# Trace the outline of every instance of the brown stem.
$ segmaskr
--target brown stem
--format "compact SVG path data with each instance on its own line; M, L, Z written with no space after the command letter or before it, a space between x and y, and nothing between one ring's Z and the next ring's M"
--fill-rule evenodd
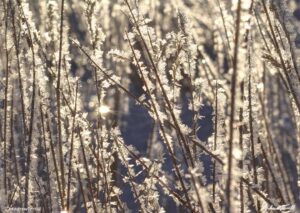
M64 0L62 0L61 3L61 9L60 24L59 43L59 53L58 66L57 79L56 92L57 112L57 118L58 136L58 140L60 159L60 165L62 189L62 194L64 198L65 196L65 184L64 171L63 152L62 132L61 115L61 103L60 92L61 76L62 56L63 36L63 30L64 24L63 26L64 16ZM65 208L64 203L62 203L63 210Z
M230 92L231 96L230 107L231 112L230 113L229 134L229 150L227 166L227 174L228 176L226 182L226 187L225 191L227 204L225 208L225 212L229 213L232 211L231 206L231 202L232 174L232 166L233 156L232 158L233 145L234 125L235 113L236 101L235 103L236 89L237 80L238 58L239 42L240 30L241 8L241 0L238 1L237 10L237 16L235 26L236 24L235 39L234 49L233 64L233 70L231 82L231 88Z

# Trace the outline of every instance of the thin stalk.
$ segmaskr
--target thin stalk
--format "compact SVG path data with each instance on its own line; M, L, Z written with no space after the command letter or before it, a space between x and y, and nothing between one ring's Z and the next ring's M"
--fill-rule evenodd
M84 192L84 187L83 189L80 173L78 167L77 170L77 175L80 188L81 195L83 200L84 207L87 213L88 210L86 202L86 200Z
M251 151L251 155L252 171L254 179L254 184L257 185L258 183L257 171L256 166L255 148L254 141L254 136L253 123L253 119L252 100L252 88L251 79L251 75L250 73L248 80L248 99L249 117L249 125L250 135ZM257 204L258 212L260 212L260 204L259 200L256 200Z
M244 186L242 181L241 180L239 184L240 196L240 201L241 207L240 212L243 213L244 211ZM243 152L243 139L244 129L244 125L240 125L239 128L239 147L242 152ZM241 103L245 102L244 101L244 79L240 84L240 88L241 94L240 99ZM243 105L242 103L241 106L239 110L239 120L240 124L243 124ZM241 159L238 163L241 171L243 174L243 166L244 168L243 161L243 155Z
M223 27L225 32L226 42L227 40L228 49L231 49L229 39L227 27L226 27L224 14L219 0L217 0L217 2L221 16L222 20Z
M94 199L94 192L92 184L91 179L90 173L88 167L87 159L84 146L82 137L81 132L81 131L80 129L78 133L77 133L79 136L82 152L83 155L84 165L87 177L88 184L91 197L94 211L97 212L98 212L97 209ZM80 127L78 126L77 128L79 129Z
M283 186L286 192L287 198L289 203L291 199L290 199L287 186L286 185L285 174L279 160L279 157L276 149L274 145L274 143L267 119L265 107L263 101L263 100L260 94L259 95L259 100L262 107L262 109L263 121L266 129L267 135L267 139L270 151L273 155L271 156L275 158L275 161L278 167L278 169L284 183Z
M232 155L233 145L234 125L235 113L236 102L235 98L236 94L237 74L238 64L239 39L240 35L241 3L241 0L238 1L237 10L237 16L235 26L236 26L235 37L234 51L233 62L233 70L231 82L231 95L230 108L231 112L230 113L229 134L229 150L227 166L227 174L228 176L226 182L226 187L225 191L227 204L225 208L225 211L229 213L232 212L231 199L232 199L231 195L232 181L232 163L233 159Z
M37 176L34 176L34 180L36 183L38 187L38 190L40 197L43 208L41 208L41 213L44 207L44 212L45 212L47 212L49 208L47 207L49 207L47 202L46 202L42 193L42 189L36 177Z
M102 154L101 155L101 161L100 160L100 151L98 147L97 152L96 154L95 151L92 147L89 147L91 152L95 158L97 162L97 175L99 176L100 172L102 172L104 177L105 192L104 205L105 212L107 212L108 207L110 208L110 212L112 211L111 209L111 205L108 206L107 203L109 203L111 199L110 193L108 180L106 172L105 165L103 166L102 167L101 162L106 162L105 161ZM99 191L99 187L97 187L97 191ZM99 142L98 143L99 145Z
M214 139L213 150L215 151L217 149L217 145L218 127L218 82L216 79L215 94L215 108L214 125ZM213 175L212 173L213 179L213 187L212 191L213 195L213 202L217 201L216 200L216 162L214 159L213 164Z
M137 190L133 181L134 179L133 173L132 175L129 168L129 166L126 159L125 158L124 154L118 143L115 143L117 146L121 157L123 162L124 162L125 166L127 169L128 174L129 176L130 184L133 190L135 196L135 200L137 200L140 206L141 207L141 204L138 193L137 194ZM143 212L145 211L142 208L140 208L142 213Z
M70 196L71 180L72 166L73 148L74 139L75 129L75 125L77 109L77 105L78 87L78 80L76 83L75 96L74 111L72 123L71 141L70 153L69 160L68 178L67 189L67 211L69 211L70 205Z
M45 114L46 122L46 131L47 131L49 136L50 148L53 162L54 166L55 173L58 187L61 203L62 206L64 206L64 199L61 187L62 187L60 181L59 175L59 171L55 154L55 151L53 142L51 134L50 123L49 117L47 113ZM43 111L41 111L41 115L43 116L44 115Z
M52 211L52 195L51 190L50 177L49 160L47 154L47 148L46 141L47 141L46 137L46 133L44 117L42 109L42 105L40 105L40 112L42 128L42 133L43 147L45 151L46 165L48 177L47 178L47 182L49 201L50 203L49 208L50 206L49 210ZM40 90L39 92L39 97L40 95Z
M20 58L20 54L19 39L17 38L16 21L16 15L15 10L16 9L12 8L12 22L13 36L15 49L16 55L17 69L18 75L18 79L20 94L21 103L22 117L24 133L24 137L26 137L28 131L27 130L26 118L25 109L24 96L22 78L23 78L21 72ZM23 146L25 145L23 144L22 144Z
M27 42L30 48L32 56L32 93L30 109L31 109L30 113L29 130L28 135L27 156L27 161L26 159L27 165L26 171L25 188L25 208L29 207L28 206L28 202L29 184L29 177L31 161L31 149L33 133L35 112L35 106L36 86L36 71L35 52L33 42L30 25L29 24L24 12L21 3L20 5L20 0L18 0L19 8L21 14L24 18L25 23L28 33L27 38Z
M16 178L19 189L19 197L21 205L22 207L22 197L20 180L19 176L18 161L16 152L16 148L14 140L14 102L13 97L14 91L14 87L12 87L11 98L11 113L10 117L11 121L10 127L11 135L11 142L13 153L14 158L14 162Z
M59 38L59 55L58 64L57 79L56 92L57 112L57 118L58 136L58 140L60 159L60 168L61 176L62 190L62 194L64 198L65 196L65 186L64 169L63 154L62 133L61 114L61 103L60 92L61 76L62 56L63 36L63 32L64 24L63 26L64 16L64 0L62 0L61 3L60 27ZM65 207L62 202L63 208L64 209Z
M5 96L4 105L4 149L4 178L3 176L4 182L4 188L5 196L7 193L7 137L6 139L7 133L7 127L8 101L8 93L9 73L9 55L7 39L8 29L8 10L5 5L5 1L3 1L3 5L5 10L4 12L5 16L5 37L4 35L5 41L5 48L6 62L6 66L5 87L5 91L4 98Z
M273 170L271 166L271 164L268 159L267 155L262 143L261 144L261 148L263 156L263 157L265 161L266 166L269 171L274 182L277 193L278 194L280 199L281 199L281 202L286 203L285 199L282 194L281 189L279 186L279 185L276 178ZM257 139L260 141L260 138Z

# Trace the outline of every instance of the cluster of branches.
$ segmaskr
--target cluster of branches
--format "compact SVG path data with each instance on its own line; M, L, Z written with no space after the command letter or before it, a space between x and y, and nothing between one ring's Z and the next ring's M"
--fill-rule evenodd
M299 211L300 207L298 180L299 159L298 154L300 119L300 78L298 32L291 11L293 1L273 0L131 0L78 0L58 1L2 0L0 7L0 143L0 213L12 207L29 208L39 208L41 212L131 212L160 212L171 211L163 205L167 202L182 212L265 212L269 210L279 210ZM148 115L152 127L147 139L134 143L148 143L146 152L138 151L131 141L123 141L127 131L121 131L126 124L122 118L133 104L143 109ZM201 109L207 107L213 107L213 134L206 140L200 140L203 127ZM189 112L189 122L182 118L185 107ZM124 196L126 190L130 189L131 201Z

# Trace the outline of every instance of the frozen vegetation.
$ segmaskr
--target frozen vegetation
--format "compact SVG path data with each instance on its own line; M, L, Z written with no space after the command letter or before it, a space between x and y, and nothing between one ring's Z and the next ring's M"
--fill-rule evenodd
M1 0L0 5L0 212L93 212L97 213L138 212L244 213L249 212L300 212L300 200L298 171L300 164L299 148L300 138L300 29L300 2L289 0L35 0Z

